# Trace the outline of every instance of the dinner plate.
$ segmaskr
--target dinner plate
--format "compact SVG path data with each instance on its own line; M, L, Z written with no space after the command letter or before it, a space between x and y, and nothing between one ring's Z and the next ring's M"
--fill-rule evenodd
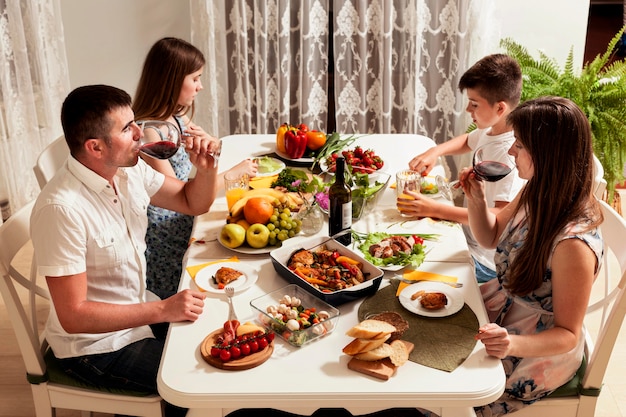
M385 271L398 271L405 268L410 265L397 265L392 264L388 265L377 265L377 267ZM352 244L351 248L365 258L365 254L359 249L359 245L358 243L353 241Z
M217 271L222 267L227 267L241 272L243 275L228 284L228 286L233 287L236 293L242 292L252 286L257 281L258 275L257 270L241 262L221 262L219 263L209 265L197 272L194 280L199 289L206 292L221 294L224 294L224 290L219 288L218 287L213 278Z
M225 248L238 253L255 255L258 254L265 254L269 253L277 247L273 246L267 246L263 248L253 248L249 246L244 243L243 245L236 248L231 248L223 244L219 238L218 243Z
M403 289L399 296L399 300L403 307L409 311L416 314L429 317L443 317L451 315L459 311L464 306L464 300L461 292L457 289L451 287L444 283L432 281L422 281L408 286ZM419 298L411 301L411 296L421 290L432 292L440 292L446 295L448 301L446 307L436 310L429 310L422 307Z
M271 171L265 172L257 172L256 175L257 178L272 176L277 174L281 172L285 167L286 166L284 162L276 158L274 158L270 157L270 158L274 164L277 164L277 168Z
M277 149L276 148L275 153L281 158L292 162L301 163L311 163L311 165L314 161L313 157L291 158L287 155L288 154L282 152Z

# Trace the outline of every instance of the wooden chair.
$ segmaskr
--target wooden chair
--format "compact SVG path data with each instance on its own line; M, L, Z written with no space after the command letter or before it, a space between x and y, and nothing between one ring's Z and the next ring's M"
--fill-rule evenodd
M594 155L594 194L599 200L603 200L604 198L605 191L607 187L607 182L604 178L604 169L599 159Z
M69 149L65 140L64 136L61 136L47 146L38 157L36 163L33 169L39 185L41 190L45 185L54 175L66 160L69 154Z
M594 285L603 285L602 294L596 299L592 299L587 311L586 324L595 321L599 322L597 336L587 325L586 334L586 367L582 366L578 374L574 379L551 395L515 413L515 417L594 417L597 399L600 394L607 366L626 313L626 221L604 201L600 201L604 216L604 222L601 229L605 245L605 258L603 270Z
M148 417L162 417L162 399L157 395L119 390L112 390L86 385L70 377L62 371L47 344L38 331L37 314L35 303L38 296L49 301L49 294L47 289L37 284L37 276L33 261L29 277L23 274L10 264L16 255L30 240L30 216L34 203L33 201L19 210L0 226L0 271L2 275L0 282L0 290L10 318L26 368L27 378L31 387L37 417L53 417L57 408L77 410L83 410L83 416L89 416L93 412L97 412ZM22 301L21 295L26 289L30 309ZM15 284L22 288L19 294Z

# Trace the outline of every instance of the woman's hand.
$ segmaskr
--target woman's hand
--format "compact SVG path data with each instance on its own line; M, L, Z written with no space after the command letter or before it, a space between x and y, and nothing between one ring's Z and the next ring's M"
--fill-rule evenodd
M478 333L475 337L476 340L481 341L484 345L487 353L492 356L502 359L508 356L511 348L511 338L507 330L493 323L488 323L479 328Z
M478 179L477 178L472 167L465 167L459 174L459 182L464 191L465 197L469 200L485 200L485 195L484 182Z

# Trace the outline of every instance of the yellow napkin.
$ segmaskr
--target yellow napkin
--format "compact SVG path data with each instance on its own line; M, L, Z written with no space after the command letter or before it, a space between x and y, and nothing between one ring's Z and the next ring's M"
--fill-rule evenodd
M212 261L196 265L188 266L186 269L187 271L190 275L192 279L195 279L196 274L202 269L210 265L218 263L227 262L237 262L239 261L237 257L238 256L234 256L228 259L227 259Z
M258 177L250 178L249 183L250 188L254 189L265 188L270 188L272 183L278 178L278 175L272 175L274 176Z
M456 283L458 279L456 277L443 275L438 274L424 271L410 270L403 273L403 279L414 280L415 282L424 281L436 281L441 282ZM400 282L396 294L397 297L403 289L410 284L402 282Z

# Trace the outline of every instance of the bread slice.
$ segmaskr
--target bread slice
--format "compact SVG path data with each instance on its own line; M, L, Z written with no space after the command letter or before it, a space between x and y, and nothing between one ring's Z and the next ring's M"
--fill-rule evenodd
M400 339L404 333L409 327L409 323L399 314L396 312L389 311L385 311L370 317L369 318L386 322L394 326L397 329L391 335L391 336L386 342L390 343L394 340Z
M408 361L409 357L409 351L406 345L403 341L399 340L395 340L389 345L392 351L389 356L392 363L396 366L401 366Z
M384 343L377 348L355 355L354 358L365 361L375 361L383 359L389 357L394 353L394 349L388 343Z
M368 319L361 322L347 331L345 334L351 337L365 339L376 339L392 333L396 330L395 326L383 321L370 319Z
M343 353L353 356L360 353L375 349L384 343L390 338L390 334L386 334L381 337L370 339L356 338L343 348Z

